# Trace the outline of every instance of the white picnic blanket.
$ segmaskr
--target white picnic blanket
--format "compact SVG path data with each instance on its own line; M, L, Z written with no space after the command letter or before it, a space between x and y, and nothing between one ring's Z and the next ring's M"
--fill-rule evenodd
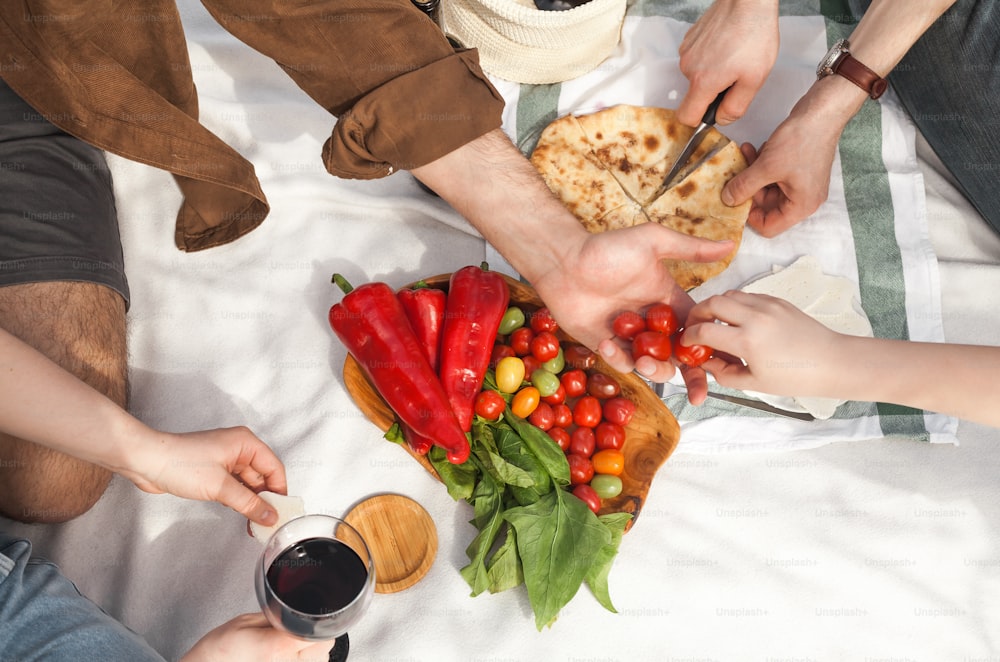
M204 123L253 161L274 210L261 227L231 245L195 254L180 254L172 246L173 219L181 197L168 174L112 158L133 300L129 321L133 413L152 425L175 431L247 424L285 460L291 492L301 495L310 511L341 514L367 496L389 492L411 496L430 512L440 537L437 560L422 582L402 593L376 596L367 615L351 632L354 662L658 661L988 660L999 656L1000 518L996 497L997 431L964 423L958 430L961 447L884 439L885 418L860 408L821 426L800 426L716 408L719 424L684 413L684 446L658 473L639 518L625 538L609 581L618 614L607 613L583 589L550 630L538 634L523 590L473 598L459 573L472 532L470 507L457 503L400 449L384 441L349 398L339 374L346 354L327 327L326 313L339 296L329 281L334 270L354 281L385 280L397 287L425 275L449 272L488 257L483 241L441 201L425 194L405 172L376 182L341 181L324 173L318 156L332 122L270 62L223 32L195 0L181 0ZM173 660L212 627L256 607L252 569L260 547L245 534L245 520L217 505L143 494L120 477L90 513L64 526L19 526L0 521L0 528L31 538L37 553L56 561L83 592ZM881 121L883 163L888 163L900 264L906 276L905 317L911 337L941 337L935 265L924 226L931 215L941 256L946 338L1000 344L995 303L1000 287L1000 243L933 169L915 160L909 126L889 102L868 105ZM567 109L619 102L670 104L680 92L675 49L686 22L656 14L676 9L692 20L697 3L632 4L619 53L584 80L549 88L500 87L512 100L507 127L520 137L533 107ZM829 37L817 3L782 3L782 47L776 74L746 121L732 127L733 137L759 142L809 80ZM839 176L823 216L775 242L749 236L728 278L733 285L803 251L818 254L828 270L857 279L856 256L863 247L845 226L844 184ZM868 435L869 441L788 452L721 453L735 448L795 448ZM903 321L903 308L890 301L885 319ZM918 164L930 183L926 213Z

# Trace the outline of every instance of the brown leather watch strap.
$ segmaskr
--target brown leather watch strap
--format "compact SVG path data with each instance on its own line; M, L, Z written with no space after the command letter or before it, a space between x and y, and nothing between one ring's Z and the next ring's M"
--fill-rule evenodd
M877 99L885 92L888 86L888 82L858 60L845 50L832 66L832 71L852 82L869 94L870 98Z

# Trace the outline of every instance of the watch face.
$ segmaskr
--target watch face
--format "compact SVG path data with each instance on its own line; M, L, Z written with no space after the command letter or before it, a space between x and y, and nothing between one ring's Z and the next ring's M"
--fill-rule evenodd
M816 72L818 78L822 78L833 74L833 66L836 61L848 48L848 43L846 39L841 39L833 45L818 65Z

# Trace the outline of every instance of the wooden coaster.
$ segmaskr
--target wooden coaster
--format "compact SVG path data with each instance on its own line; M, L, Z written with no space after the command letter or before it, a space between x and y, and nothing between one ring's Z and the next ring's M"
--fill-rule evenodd
M437 536L434 522L424 508L408 497L392 494L383 494L365 500L356 505L343 519L359 531L370 549L375 567L376 580L375 591L379 593L391 593L403 590L417 583L429 570L435 558L437 549Z

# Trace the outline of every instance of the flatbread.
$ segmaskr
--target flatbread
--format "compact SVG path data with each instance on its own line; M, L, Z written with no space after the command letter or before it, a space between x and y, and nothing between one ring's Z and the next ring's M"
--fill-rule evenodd
M566 115L549 124L541 135L530 159L551 189L590 233L628 227L650 220L682 233L715 240L730 239L739 245L751 203L729 208L721 201L720 192L727 181L748 166L738 147L715 128L710 129L671 187L662 193L660 187L664 177L676 161L694 130L677 121L673 110L662 108L619 105L582 116ZM724 270L735 255L736 249L727 258L713 263L695 263L673 260L664 261L675 280L686 289L694 288Z
M613 210L630 205L632 201L611 173L600 161L592 150L582 129L574 116L569 115L549 125L542 133L531 160L550 189L560 198L571 212L593 233L606 229L600 225L599 220Z

